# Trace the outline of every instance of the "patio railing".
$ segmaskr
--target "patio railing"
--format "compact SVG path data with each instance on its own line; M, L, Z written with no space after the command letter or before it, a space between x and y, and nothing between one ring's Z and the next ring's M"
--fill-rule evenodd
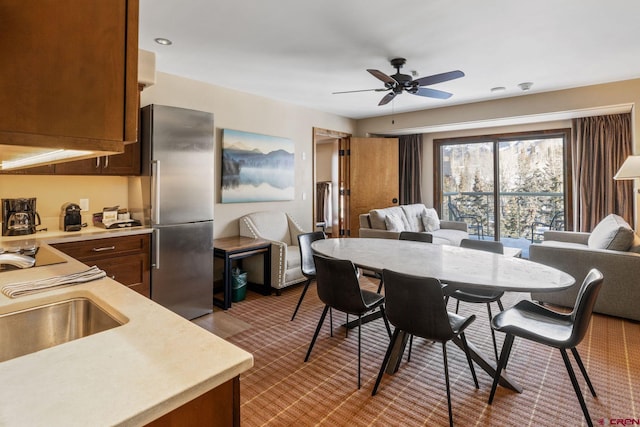
M532 236L532 225L536 222L549 223L555 214L564 211L564 194L553 192L500 192L499 198L500 237L532 239L536 241L541 240L539 235ZM444 194L442 210L442 217L451 220L455 219L449 207L449 203L453 204L464 215L473 215L477 217L483 229L485 237L494 237L496 229L494 214L494 192L449 192Z

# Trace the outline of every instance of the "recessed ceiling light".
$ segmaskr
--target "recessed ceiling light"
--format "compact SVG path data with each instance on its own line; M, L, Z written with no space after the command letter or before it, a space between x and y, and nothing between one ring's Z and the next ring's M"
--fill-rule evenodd
M518 86L522 91L526 91L530 90L533 84L532 82L525 82L518 84Z
M172 45L172 41L168 39L164 38L155 38L154 41L159 44L169 46L167 45Z
M492 92L492 93L505 91L506 89L505 87L501 86L497 87L494 87L489 90Z

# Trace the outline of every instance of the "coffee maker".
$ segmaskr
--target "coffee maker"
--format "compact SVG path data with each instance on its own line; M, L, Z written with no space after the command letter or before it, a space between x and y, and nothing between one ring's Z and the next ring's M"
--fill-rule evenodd
M81 209L79 205L74 203L65 203L62 207L60 228L64 231L77 231L81 230L82 226Z
M2 236L13 236L33 234L36 232L36 227L41 224L40 217L36 210L36 198L19 198L15 199L2 199Z

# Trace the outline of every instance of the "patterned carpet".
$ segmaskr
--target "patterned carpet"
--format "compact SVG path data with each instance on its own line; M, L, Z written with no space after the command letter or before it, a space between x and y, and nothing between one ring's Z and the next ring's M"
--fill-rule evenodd
M351 330L346 339L343 313L334 313L334 336L330 338L327 318L308 362L302 362L323 307L312 284L294 322L290 318L302 288L298 286L284 290L281 296L264 296L248 291L246 301L235 303L228 313L251 326L226 339L254 355L255 366L241 376L241 420L243 426L423 426L448 425L448 416L441 345L415 339L409 364L405 357L396 375L385 375L376 396L372 397L371 392L388 343L388 337L381 319L364 325L362 333L362 388L357 390L357 330ZM507 373L525 389L521 394L499 387L492 406L487 404L492 379L476 366L480 389L475 389L464 354L453 344L448 344L449 363L454 423L459 426L515 425L534 426L573 426L586 425L559 351L516 338ZM578 348L599 398L592 398L574 362L580 386L595 425L611 425L622 419L640 423L640 324L606 316L594 315L589 332ZM461 314L475 313L478 319L468 328L467 337L487 355L493 354L485 305L462 303ZM528 295L511 293L504 296L503 302L506 308ZM363 286L375 290L378 283L363 277ZM503 335L497 334L500 347ZM451 300L449 309L455 309Z

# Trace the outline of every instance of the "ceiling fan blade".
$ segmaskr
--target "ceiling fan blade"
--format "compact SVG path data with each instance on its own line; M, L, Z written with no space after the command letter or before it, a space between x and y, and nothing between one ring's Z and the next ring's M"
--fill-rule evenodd
M382 98L378 105L379 106L385 105L386 104L392 100L396 95L396 92L390 91L392 92L390 92Z
M331 94L338 94L353 93L371 91L386 91L389 89L383 88L379 88L375 89L370 89L360 90L344 91L334 92Z
M459 70L423 77L413 81L419 85L417 86L424 86L431 85L451 80L463 77L465 74Z
M382 81L391 85L396 85L397 81L391 77L382 72L378 70L372 69L367 69L367 71L375 77Z
M453 94L446 92L429 88L420 87L414 92L409 92L415 95L434 98L442 99L446 99L450 98Z

